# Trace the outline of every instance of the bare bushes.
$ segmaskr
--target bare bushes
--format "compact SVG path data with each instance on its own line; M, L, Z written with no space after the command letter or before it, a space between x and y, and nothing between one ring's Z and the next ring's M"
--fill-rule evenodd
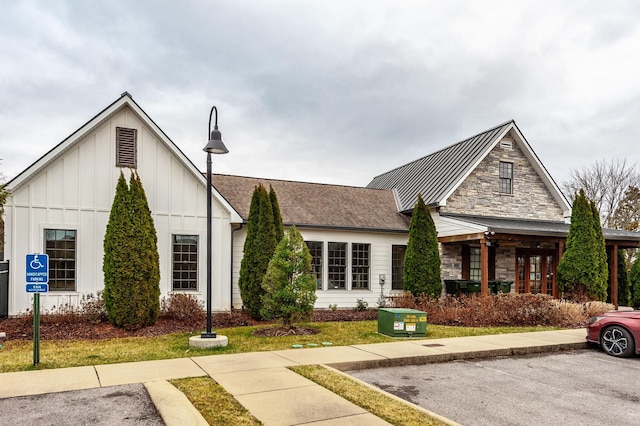
M203 302L193 295L181 293L172 293L167 298L163 297L160 303L160 317L166 319L178 321L184 324L204 324L206 316L203 305Z
M391 297L391 302L394 307L411 308L427 312L429 323L443 325L482 326L542 326L575 327L586 326L590 317L614 309L613 305L600 302L577 303L557 300L547 295L536 294L507 294L491 295L487 297L467 296L463 295L459 297L448 296L439 298L421 297L414 297L409 294L404 294L396 297Z

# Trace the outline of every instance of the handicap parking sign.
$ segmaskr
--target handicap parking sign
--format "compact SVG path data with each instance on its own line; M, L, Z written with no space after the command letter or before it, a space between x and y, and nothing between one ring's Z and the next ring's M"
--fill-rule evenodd
M48 291L49 271L49 257L45 254L26 254L26 274L27 292L44 292Z

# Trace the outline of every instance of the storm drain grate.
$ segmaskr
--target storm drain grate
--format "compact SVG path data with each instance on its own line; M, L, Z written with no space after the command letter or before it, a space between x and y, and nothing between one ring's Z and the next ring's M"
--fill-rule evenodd
M422 345L425 347L441 347L446 345L440 344L435 343L433 344L428 344Z

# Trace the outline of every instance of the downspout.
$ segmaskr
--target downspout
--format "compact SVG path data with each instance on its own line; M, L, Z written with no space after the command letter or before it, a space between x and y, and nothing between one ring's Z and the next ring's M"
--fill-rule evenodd
M238 228L232 229L231 234L231 239L230 243L231 247L230 266L230 311L234 310L233 309L233 275L234 253L234 233L239 230L243 228L244 223L240 223L240 225Z

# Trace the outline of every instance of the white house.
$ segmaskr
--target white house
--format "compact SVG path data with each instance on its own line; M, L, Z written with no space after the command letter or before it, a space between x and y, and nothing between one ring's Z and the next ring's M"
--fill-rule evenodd
M243 307L237 284L252 191L258 183L274 186L285 226L295 224L310 248L318 287L316 307L352 307L361 299L374 306L381 295L402 290L403 265L411 212L419 193L428 205L437 228L441 254L443 279L478 280L485 294L492 279L514 282L515 292L545 293L558 297L555 269L563 253L568 229L569 204L514 122L509 121L374 178L367 188L221 175L213 177L213 277L212 308L217 311ZM40 298L44 310L67 304L76 305L84 295L95 294L103 288L103 239L120 170L136 169L143 183L157 231L161 278L161 293L188 292L206 299L206 178L126 92L122 96L8 183L11 194L5 206L5 256L11 264L8 291L8 315L23 313L33 305L25 287L25 259L27 253L47 253L50 257L50 291ZM638 247L640 237L638 233L604 229L609 258L616 259L618 248ZM617 293L617 262L610 262L611 294Z
M76 305L83 295L95 294L103 288L103 240L120 170L124 170L127 177L130 169L135 168L141 178L157 230L161 280L161 293L165 295L172 291L190 291L204 299L206 272L206 178L128 94L124 93L121 97L98 114L9 182L10 196L5 206L5 256L11 266L8 300L8 315L18 314L32 308L31 296L25 292L25 261L27 253L47 253L50 257L50 292L41 295L42 310L69 304ZM241 223L241 218L223 197L213 190L213 277L212 308L218 310L229 309L231 272L230 261L231 223Z

